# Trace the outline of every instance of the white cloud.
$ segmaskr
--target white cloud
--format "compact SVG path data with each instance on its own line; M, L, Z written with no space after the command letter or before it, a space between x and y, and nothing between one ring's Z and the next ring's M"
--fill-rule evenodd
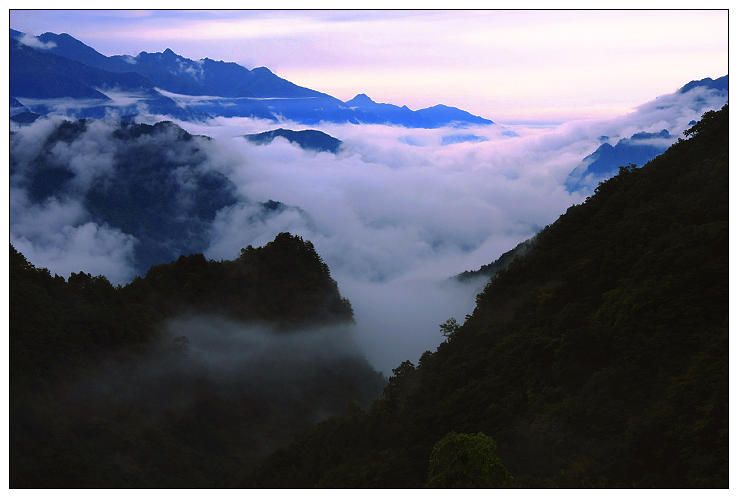
M437 326L453 315L460 321L473 310L475 287L443 283L453 275L489 263L554 220L572 204L584 198L566 193L560 183L588 151L582 143L574 145L550 130L520 131L527 136L511 138L502 134L509 129L494 126L468 132L491 137L491 141L442 147L440 139L454 130L409 130L401 127L322 124L319 128L344 141L345 149L337 155L311 152L279 139L266 146L256 146L238 137L247 127L253 133L253 121L233 118L226 127L221 119L215 125L180 123L191 132L219 137L208 146L211 164L234 180L241 195L255 203L275 199L304 211L287 210L262 220L257 204L243 203L220 212L213 226L214 236L206 256L216 259L235 257L245 245L263 245L285 230L311 240L337 281L343 295L353 303L357 321L357 340L375 366L387 373L405 359L416 361L425 349L433 349L442 339ZM400 141L410 135L426 146L416 148ZM582 126L580 142L588 141ZM285 128L303 128L282 123Z
M56 47L56 42L50 41L45 43L40 40L36 37L29 34L24 34L19 40L20 43L28 46L35 49L40 50L48 50L52 49Z
M111 137L113 130L109 124L103 121L89 121L83 134L77 139L71 142L57 141L50 150L50 154L58 164L66 165L71 172L75 175L72 181L76 189L82 192L86 191L94 181L112 173L114 166L114 158L116 151L116 146Z
M55 198L51 198L41 205L34 205L29 202L22 190L10 188L10 243L37 267L47 268L52 272L68 278L72 272L77 273L81 271L95 275L105 275L112 284L124 284L132 280L135 275L132 262L135 238L116 229L86 221L86 212L79 202L74 200L61 201Z
M216 236L206 255L215 258L233 258L242 246L265 244L281 231L292 231L312 241L356 311L358 340L376 366L386 372L405 358L415 362L425 349L431 349L442 340L437 326L453 315L459 322L474 309L474 289L438 284L448 277L489 263L557 218L571 205L583 201L586 194L568 194L562 185L568 174L601 144L601 135L624 139L639 131L657 132L665 128L675 137L705 110L689 108L694 95L661 98L615 120L591 120L544 128L487 126L463 131L490 138L487 142L441 145L442 137L459 130L419 130L377 125L345 125L322 123L316 127L345 142L339 155L305 151L283 139L259 147L234 136L261 131L275 126L242 118L220 119L212 125L180 123L191 132L218 137L209 158L234 181L243 197L259 202L272 199L301 208L305 212L289 211L265 220L254 221L255 206L243 204L220 213L215 229ZM712 94L703 94L704 105L716 108L723 104ZM281 127L302 129L306 127L282 122Z

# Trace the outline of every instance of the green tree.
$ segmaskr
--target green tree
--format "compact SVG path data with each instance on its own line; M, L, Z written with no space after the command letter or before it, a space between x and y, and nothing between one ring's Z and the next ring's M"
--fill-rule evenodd
M476 434L458 434L452 431L437 443L431 451L427 486L433 488L506 488L513 487L513 478L497 455L497 446L493 439L480 432Z

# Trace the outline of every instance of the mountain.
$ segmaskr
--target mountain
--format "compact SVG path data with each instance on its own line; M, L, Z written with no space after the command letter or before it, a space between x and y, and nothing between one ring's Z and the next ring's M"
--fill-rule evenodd
M711 78L705 78L701 80L691 81L678 90L678 93L686 93L691 90L701 87L727 93L729 90L729 78L727 74L726 76L721 77L714 80Z
M10 51L9 62L11 69L9 83L10 97L59 98L81 98L98 100L102 103L109 100L107 96L94 88L95 83L104 83L105 73L57 56L41 53L10 38Z
M406 106L399 107L391 104L375 102L365 94L359 94L344 104L353 110L364 111L367 115L368 123L380 123L401 124L407 127L420 128L434 128L455 123L462 124L491 125L492 121L455 108L442 105L437 105L429 108L412 111Z
M613 146L610 142L610 137L601 137L602 144L591 154L583 159L581 165L571 171L565 182L565 186L569 192L593 189L600 182L613 176L621 166L635 165L642 166L668 149L679 137L670 134L668 130L663 129L658 132L650 132L642 131L632 134L630 138L619 139ZM715 79L707 78L686 84L673 94L662 96L643 106L650 114L662 118L654 124L669 122L668 110L688 107L693 110L709 109L715 104L709 104L708 99L714 102L716 98L726 103L728 99L728 75ZM694 120L689 125L694 125Z
M493 124L493 121L477 116L475 116L465 111L449 106L439 104L434 106L416 111L417 115L421 118L429 121L439 126L443 123L445 124L454 123L462 124L465 123L481 125L486 125Z
M106 89L140 96L143 88L149 112L187 120L202 119L207 116L252 117L276 121L287 119L306 124L317 124L323 121L335 122L392 124L408 127L434 128L447 125L488 124L493 122L458 109L441 105L416 111L388 104L377 104L367 97L362 103L354 99L347 104L327 94L294 84L276 75L264 66L249 70L235 63L204 59L195 61L176 54L170 48L160 53L141 52L137 56L121 55L107 57L67 34L44 33L36 38L11 29L11 97L45 99L68 97L77 98L94 98L100 100L94 110L78 109L74 117L90 117L95 113L104 115L104 108L114 109L119 106ZM52 108L37 106L33 112L48 113ZM127 108L119 114L135 114L142 111Z
M275 75L266 68L256 68L251 71L237 64L214 60L207 58L200 61L194 61L178 55L168 48L164 52L156 53L141 52L136 57L121 55L107 57L65 33L59 35L47 32L37 37L40 42L51 47L44 51L57 55L106 71L122 73L133 71L147 78L157 87L175 93L190 95L205 95L227 97L275 97L292 98L329 97L319 92L298 86Z
M300 146L301 148L321 152L326 152L337 153L343 142L323 132L316 130L309 130L295 131L281 128L274 130L268 131L256 134L243 135L249 141L259 145L263 145L271 143L277 137L282 137Z
M117 71L107 63L108 58L80 41L65 33L57 34L47 32L35 38L44 46L44 52L64 57L81 63L89 66L108 71L121 72L128 72L125 70L121 71Z
M41 116L40 114L30 112L27 108L20 103L17 99L10 97L9 107L10 113L10 120L20 124L29 124L33 122Z
M473 271L466 271L453 277L462 282L467 282L479 279L483 279L487 281L499 272L505 269L516 259L523 256L529 252L536 240L536 235L532 238L522 242L511 250L504 253L496 260L490 264L484 265L477 270Z
M118 230L135 238L134 264L137 274L143 274L153 265L172 260L181 254L203 252L210 242L210 232L218 212L243 200L237 196L235 185L224 175L206 167L212 144L208 137L191 135L172 122L159 122L154 125L127 123L110 124L89 119L56 122L47 130L49 134L38 143L28 148L25 130L14 132L10 138L9 163L11 198L16 199L19 191L32 205L42 206L46 203L73 199L84 208L86 220ZM306 216L304 212L275 201L253 204L253 219L266 220L287 210L293 210L300 216ZM69 157L75 151L83 151L84 167L77 165L78 159ZM14 119L27 119L21 114Z
M406 360L394 370L382 397L368 409L329 419L263 461L240 481L243 487L419 488L431 483L428 470L440 468L459 487L478 485L479 471L509 471L516 487L728 488L729 484L729 277L728 270L729 156L728 106L709 112L664 153L640 168L622 167L615 176L601 183L584 204L573 206L554 223L540 232L527 252L497 273L478 296L475 309L462 326L448 322L440 327L447 340L421 356L416 365Z
M665 152L676 139L664 129L657 133L651 133L641 132L634 134L629 138L621 139L613 146L606 142L599 147L595 152L584 158L582 162L585 168L578 168L571 172L565 183L568 192L575 192L592 184L596 184L597 179L602 180L609 178L617 172L620 166L631 165L642 166L655 157Z
M42 117L42 115L35 113L25 111L11 116L10 119L12 121L19 124L29 124L35 122L38 118Z
M78 117L88 117L103 118L113 108L123 115L137 113L141 105L145 106L149 113L166 114L178 119L191 119L195 117L204 117L202 113L185 110L157 91L151 81L137 73L131 71L120 73L98 69L64 57L34 49L10 38L10 73L9 84L10 96L32 111L41 114L54 113L56 105ZM136 104L119 105L110 97L122 93L135 97Z
M215 262L196 253L153 268L146 275L123 287L113 287L105 277L73 272L68 281L30 263L10 245L10 307L9 484L14 488L231 488L257 459L325 417L365 407L380 394L385 381L365 360L351 340L352 311L311 243L285 232L261 248L246 247L235 260Z
M29 112L27 108L16 99L10 96L9 102L9 106L11 118L14 114L19 114L25 112Z
M172 263L155 265L146 273L145 278L138 278L129 285L131 293L147 296L146 300L157 310L167 316L176 316L182 314L217 314L242 322L265 321L273 325L278 332L294 333L308 327L353 323L353 312L350 302L341 296L336 282L330 276L330 270L317 253L312 243L287 233L281 233L262 248L244 247L234 262L220 262L208 261L200 254L181 256Z

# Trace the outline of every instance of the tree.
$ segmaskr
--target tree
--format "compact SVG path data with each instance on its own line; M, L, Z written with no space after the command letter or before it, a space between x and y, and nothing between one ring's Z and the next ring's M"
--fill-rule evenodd
M476 434L459 434L450 432L434 446L430 456L427 486L433 488L508 488L513 486L513 478L496 454L497 446L493 439L480 432Z
M449 338L455 334L459 330L460 326L454 317L448 319L445 323L440 325L441 334L445 337Z

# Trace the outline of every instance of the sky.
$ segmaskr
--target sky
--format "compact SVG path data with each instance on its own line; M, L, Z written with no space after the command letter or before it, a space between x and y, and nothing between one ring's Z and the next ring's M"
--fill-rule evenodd
M363 92L376 101L408 106L414 110L442 103L503 123L564 122L575 119L616 117L633 110L638 105L674 91L690 81L728 74L728 10L552 10L371 11L293 10L261 11L174 11L10 10L10 27L36 36L48 31L69 34L106 55L135 55L142 51L161 52L168 48L189 59L210 58L238 63L250 69L263 65L293 83L329 94L346 101Z

